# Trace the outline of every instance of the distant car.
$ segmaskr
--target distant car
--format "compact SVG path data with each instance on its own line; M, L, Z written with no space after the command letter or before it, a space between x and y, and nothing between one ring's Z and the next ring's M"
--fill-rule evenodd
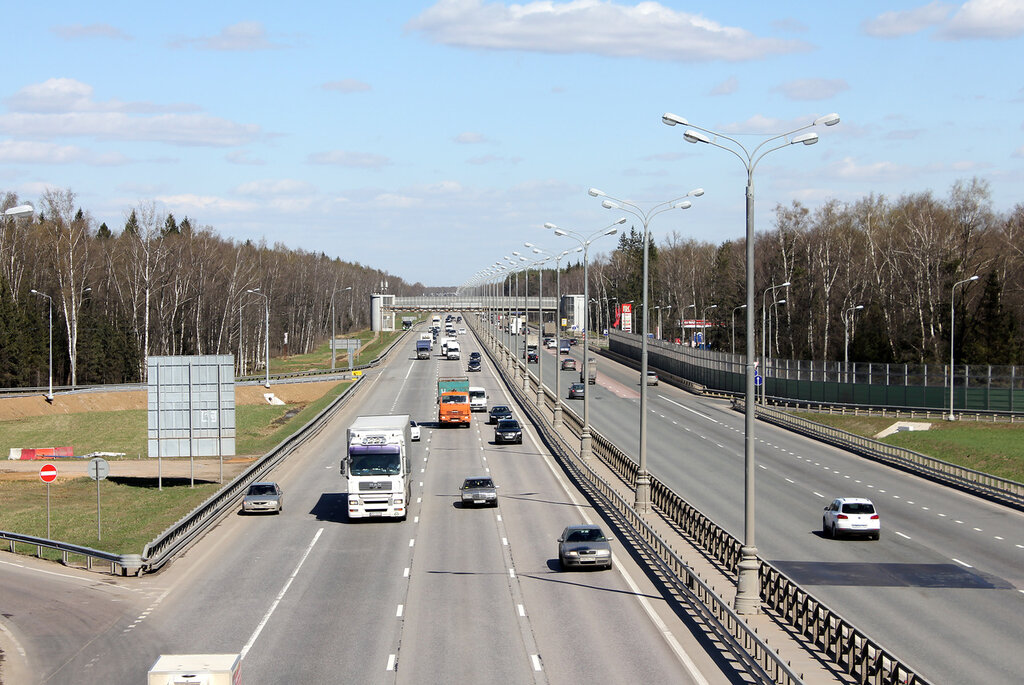
M601 568L607 570L612 568L612 555L610 541L599 526L586 524L584 525L572 525L565 528L558 540L558 558L562 569L590 567Z
M574 337L569 340L571 346L576 346L578 343L578 339Z
M652 371L648 371L646 377L646 386L658 386L658 376L656 372Z
M481 358L481 354L479 351L475 351L470 353L469 358L471 360L475 359L479 359Z
M462 318L461 316L457 316L456 321L457 323L461 323L462 322Z
M822 529L825 537L836 538L842 535L857 536L866 536L875 540L880 539L880 518L872 502L865 498L840 497L824 508L822 520Z
M531 351L527 353L527 363L538 363L539 359L538 353L535 351Z
M410 436L412 441L419 441L421 438L421 430L419 426L415 420L410 420Z
M488 505L494 507L498 507L496 487L491 477L479 476L477 477L470 477L465 479L460 489L461 493L461 502L464 507L468 505Z
M470 359L467 366L467 371L472 372L480 372L482 367L480 359Z
M500 419L495 427L494 442L497 444L509 443L522 444L522 430L518 421L514 419Z
M458 330L458 334L461 335L466 335L466 329L464 328L459 328Z
M242 513L271 512L278 514L283 511L283 494L279 485L275 482L257 482L250 485L242 501Z
M553 349L556 348L556 342L554 338L545 338L544 342L544 346L549 349Z
M577 364L575 359L571 358L567 358L562 360L561 365L561 370L570 370L574 371L577 370Z
M568 399L582 399L584 396L586 386L582 383L574 383L570 385L568 392Z
M490 408L488 415L488 423L495 424L504 419L509 419L514 418L511 409L505 405L495 405Z

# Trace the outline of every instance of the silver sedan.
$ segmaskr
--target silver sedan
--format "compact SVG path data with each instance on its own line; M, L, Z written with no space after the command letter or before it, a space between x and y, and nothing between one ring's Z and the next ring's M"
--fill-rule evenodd
M573 567L581 568L586 567L602 568L606 570L612 568L612 555L610 541L599 526L588 524L566 526L558 540L558 556L560 564L563 570Z
M242 502L242 513L271 512L278 514L283 511L283 494L279 485L274 482L258 482L250 485Z

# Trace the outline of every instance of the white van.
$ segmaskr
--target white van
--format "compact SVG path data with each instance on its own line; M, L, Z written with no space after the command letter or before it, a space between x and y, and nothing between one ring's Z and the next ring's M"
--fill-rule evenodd
M485 389L481 387L471 387L469 389L469 394L471 409L472 412L487 412L487 398Z
M450 341L447 343L446 358L449 360L459 360L461 356L460 353L460 344L456 341Z

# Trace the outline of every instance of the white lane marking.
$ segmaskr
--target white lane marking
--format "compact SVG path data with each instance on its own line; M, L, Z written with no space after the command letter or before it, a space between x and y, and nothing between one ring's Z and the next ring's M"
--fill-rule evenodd
M542 668L540 660L539 655L534 654L530 656L533 664L534 671L538 671L538 672L542 670Z
M973 568L974 567L958 559L954 558L952 560L957 563L960 564L965 567L969 568Z
M515 578L515 570L514 568L510 568L508 569L510 578Z
M796 483L792 480L788 478L785 478L786 481L792 484Z
M409 547L413 547L414 545L415 539L410 539L409 543Z
M414 524L419 522L419 516L415 516L413 521L414 523Z
M517 605L518 609L518 613L520 617L524 617L526 616L525 609L524 605L520 603L520 604Z
M406 567L403 572L403 576L404 578L408 578L410 574L410 569L407 567Z
M504 546L508 546L508 542L507 537L503 537L502 540L502 545Z
M667 401L683 409L699 416L716 424L720 424L720 422L707 415L700 412L692 409L681 404L667 397L662 395L658 395L659 398Z
M824 494L823 496L822 494L817 492L813 492L814 495L820 498L824 498Z
M396 661L396 654L389 654L386 667L386 671L395 671Z
M1004 538L1001 536L994 536L994 539L1002 541Z
M244 661L247 654L268 622L271 616L294 580L305 561L323 532L325 528L320 528L315 535L303 554L292 573L282 588L252 635L242 649L240 653L241 659Z
M27 654L25 650L18 641L15 636L4 624L0 623L0 631L2 631L14 645L17 652L22 659L27 659Z
M396 617L400 618L403 614L404 609L404 605L400 604L398 605L397 606Z
M898 531L895 531L897 535L898 535L906 539L911 539L910 536L909 536Z

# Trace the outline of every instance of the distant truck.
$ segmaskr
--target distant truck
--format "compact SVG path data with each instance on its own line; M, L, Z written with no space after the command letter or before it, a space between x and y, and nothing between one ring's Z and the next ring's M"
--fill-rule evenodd
M438 379L438 426L455 425L464 425L469 427L471 420L471 408L469 396L469 377L443 377Z
M429 359L431 350L431 340L423 340L421 339L416 341L416 359Z
M427 341L430 344L428 349L432 349L432 344L435 337L432 332L426 331L428 332L423 332L419 334L419 340Z
M381 415L357 417L347 432L347 449L345 457L341 462L341 472L348 480L348 515L350 519L383 517L404 520L407 516L411 485L410 465L408 451L411 445L410 416L406 415Z
M241 654L183 654L181 655L161 655L148 672L147 685L177 685L181 683L200 683L204 685L238 685L241 681L240 671L241 665Z
M559 343L559 354L569 354L571 345L570 339L566 338L560 338Z
M587 377L585 382L584 372L584 368L581 364L579 377L581 383L586 382L589 384L596 384L597 364L597 359L593 357L588 357L586 365L586 369Z
M528 333L525 337L525 347L523 356L525 357L529 352L538 352L539 348L539 338L538 334L532 333Z
M447 356L449 344L453 342L457 342L456 338L452 337L444 337L440 339L441 351L441 356Z
M403 330L407 330L411 329L414 324L416 319L414 317L404 316L402 318L402 322Z

